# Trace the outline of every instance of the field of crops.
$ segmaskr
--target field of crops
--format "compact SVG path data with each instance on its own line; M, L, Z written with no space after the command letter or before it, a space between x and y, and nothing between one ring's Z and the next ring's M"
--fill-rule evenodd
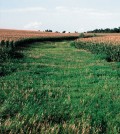
M91 34L78 38L78 34L69 34L51 33L27 31L5 30L1 30L0 33L1 40L0 49L0 133L3 134L31 134L37 133L46 134L120 134L120 111L119 103L120 101L120 54L120 35L116 34L112 35L110 34L104 35L97 34L95 37ZM63 39L78 39L73 41L66 41ZM80 48L78 50L74 47ZM115 61L113 62L106 62L108 61Z
M15 52L19 46L22 47L22 46L26 46L31 43L35 42L48 41L54 41L69 40L78 38L78 34L74 33L57 33L49 32L33 31L17 30L10 30L0 29L0 62L2 62L11 57L15 57L16 53L15 55L16 52Z
M107 35L97 36L99 37L86 38L78 39L78 41L81 41L89 43L103 43L108 44L112 45L110 44L115 45L120 45L120 34L105 34ZM97 35L98 35L98 34L97 33Z
M84 38L78 39L76 43L76 47L88 50L94 53L100 54L104 56L107 59L105 60L112 61L120 61L120 34L105 34L107 35L103 35L98 37Z
M0 29L0 41L4 40L5 41L9 40L10 41L17 41L23 39L30 38L34 38L49 37L64 37L62 36L67 37L74 36L78 36L78 34L72 33L57 33L47 32L33 31L19 30L10 30Z
M25 44L33 43L34 42L45 41L49 40L47 41L54 41L66 39L74 39L78 38L78 34L76 33L62 33L46 32L35 31L19 30L12 30L4 29L0 29L0 48L1 46L4 47L13 47L13 46L15 47L22 44L22 45Z

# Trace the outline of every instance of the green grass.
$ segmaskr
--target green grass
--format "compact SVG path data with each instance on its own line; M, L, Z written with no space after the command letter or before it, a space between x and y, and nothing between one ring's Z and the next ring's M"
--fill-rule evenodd
M94 55L87 51L81 49L77 49L72 45L68 42L46 42L44 43L37 43L31 44L31 46L23 50L24 58L20 59L11 59L11 60L1 64L2 71L3 69L5 74L0 77L0 118L1 124L0 133L46 133L50 134L51 133L66 134L68 133L73 134L77 133L84 134L101 134L105 133L110 134L118 134L120 131L120 112L119 114L120 108L120 62L108 62L102 59L100 55Z
M74 40L78 38L77 34L76 36L61 36L51 37L53 36L49 37L51 36L47 37L41 37L31 38L27 38L15 41L3 40L0 41L0 63L5 62L5 61L10 59L13 58L21 58L22 54L21 56L19 52L18 54L18 50L22 48L23 49L25 47L29 47L29 45L31 45L33 43L38 42L42 42L49 41L56 42L66 40L67 42L67 40L71 41L69 40Z

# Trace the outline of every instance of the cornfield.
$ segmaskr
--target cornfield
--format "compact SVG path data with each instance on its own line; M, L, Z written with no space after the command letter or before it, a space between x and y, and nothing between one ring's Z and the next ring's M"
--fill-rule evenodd
M16 51L15 49L19 47L17 46L26 46L26 44L29 44L34 42L45 41L52 41L69 40L78 38L78 34L68 33L54 33L35 31L16 30L10 30L0 29L0 60L5 61L3 60L7 59L12 56L14 57L14 52Z
M101 54L105 57L107 61L118 61L119 63L120 59L120 35L116 34L118 35L108 35L100 37L84 38L78 39L75 44L76 46L76 47L88 50L92 52L92 53Z
M30 38L46 38L50 37L48 38L64 37L78 37L78 34L72 33L55 33L49 32L51 33L47 32L33 31L19 30L8 30L0 29L0 41L4 40L5 42L8 41L14 41L14 42Z
M91 43L95 43L93 44L98 43L105 43L111 45L111 44L114 45L120 45L120 34L118 35L109 35L108 33L108 35L100 37L86 38L79 39L78 41L88 42Z

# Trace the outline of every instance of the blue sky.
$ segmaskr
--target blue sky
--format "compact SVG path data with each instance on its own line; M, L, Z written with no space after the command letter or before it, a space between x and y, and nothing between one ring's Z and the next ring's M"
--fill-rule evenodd
M54 31L62 31L64 30L72 32L76 31L81 32L89 30L92 30L96 28L110 28L119 27L120 25L120 0L0 0L0 28L18 29L22 29L39 30L51 29Z

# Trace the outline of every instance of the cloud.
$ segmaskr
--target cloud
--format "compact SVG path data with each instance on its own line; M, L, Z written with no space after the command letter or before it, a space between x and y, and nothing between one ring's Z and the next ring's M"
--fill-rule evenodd
M106 11L94 9L92 8L85 8L71 7L67 7L59 6L54 9L58 12L65 12L71 14L87 15L92 16L102 16L100 17L109 16L118 15L118 13L116 12L113 13L113 12Z
M28 7L26 8L18 8L10 9L6 9L0 10L0 13L13 13L16 12L14 13L19 12L28 12L41 11L46 11L47 9L43 7Z
M59 6L54 9L61 12L65 12L69 11L69 8L68 7Z
M24 30L25 29L38 30L42 25L42 23L40 22L32 22L24 26Z

